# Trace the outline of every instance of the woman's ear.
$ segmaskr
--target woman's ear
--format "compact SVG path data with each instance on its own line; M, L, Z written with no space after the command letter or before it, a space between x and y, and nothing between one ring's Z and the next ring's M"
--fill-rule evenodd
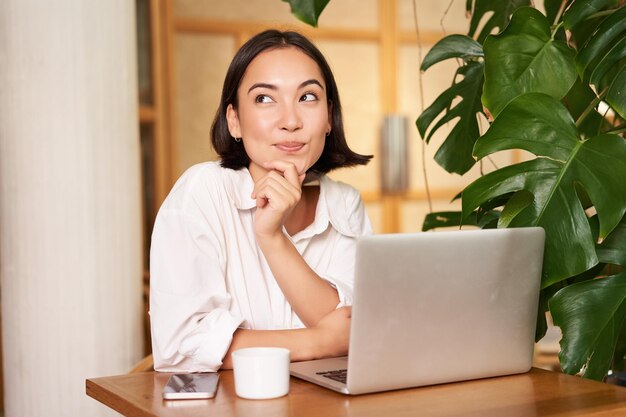
M230 134L234 138L242 138L239 120L237 113L232 104L229 104L226 111L226 117Z

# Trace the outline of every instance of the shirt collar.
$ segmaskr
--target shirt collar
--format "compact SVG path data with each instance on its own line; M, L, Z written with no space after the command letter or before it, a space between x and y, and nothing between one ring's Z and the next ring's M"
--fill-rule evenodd
M347 185L336 182L324 175L320 177L320 188L321 186L320 199L324 197L326 212L329 220L333 227L340 233L348 237L357 237L359 233L352 225L349 218L352 208L347 206L346 193L344 189Z
M256 207L256 201L250 197L254 188L254 182L247 168L243 168L238 170L232 170L230 191L235 207L241 210L248 210Z
M337 232L348 237L357 237L358 231L353 228L349 220L349 208L346 206L345 195L342 191L342 186L325 175L319 175L320 194L313 223L303 230L292 237L294 241L307 238L324 232L330 223Z

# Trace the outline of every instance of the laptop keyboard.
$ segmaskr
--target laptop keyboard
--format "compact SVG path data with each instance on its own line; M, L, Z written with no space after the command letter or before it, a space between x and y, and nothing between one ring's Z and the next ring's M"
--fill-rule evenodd
M347 369L340 369L338 370L325 371L317 372L316 374L345 384L347 380Z

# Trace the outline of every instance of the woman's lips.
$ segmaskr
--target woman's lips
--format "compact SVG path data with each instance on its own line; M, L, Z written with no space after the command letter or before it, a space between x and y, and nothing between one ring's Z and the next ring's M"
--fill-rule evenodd
M305 143L295 142L282 142L274 145L275 147L281 151L289 153L292 153L300 151L305 145Z

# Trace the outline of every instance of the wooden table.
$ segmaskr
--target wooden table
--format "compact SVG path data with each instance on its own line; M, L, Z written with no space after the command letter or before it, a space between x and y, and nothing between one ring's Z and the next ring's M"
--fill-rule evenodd
M150 372L90 379L86 380L86 391L88 395L126 416L136 417L157 416L183 416L187 417L234 416L299 416L351 416L391 417L398 416L474 416L478 417L583 416L626 416L626 388L583 379L576 377L537 369L525 374L357 396L346 396L291 377L290 393L285 397L269 400L245 400L235 396L232 371L222 371L217 396L210 400L194 400L162 401L160 392L171 374Z

